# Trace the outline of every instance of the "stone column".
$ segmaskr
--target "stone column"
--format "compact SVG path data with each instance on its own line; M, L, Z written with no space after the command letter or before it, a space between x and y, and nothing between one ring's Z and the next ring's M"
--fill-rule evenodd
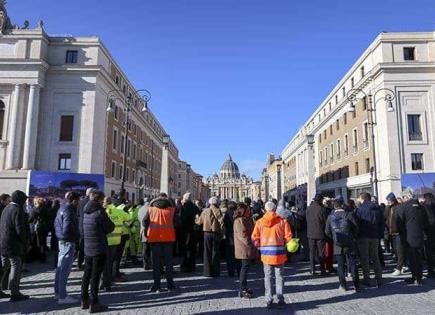
M162 160L161 179L160 192L162 192L168 194L169 192L169 161L168 146L164 145L162 149Z
M18 168L19 152L19 144L20 142L18 138L21 135L17 135L17 131L19 122L19 109L21 97L22 93L23 93L24 85L20 84L15 85L14 96L11 112L11 118L9 124L8 124L10 132L9 131L8 140L9 140L6 158L6 169L10 170Z
M36 148L38 126L39 106L39 95L40 87L37 85L31 85L30 90L28 105L26 123L24 147L23 160L23 165L22 169L26 169L26 170L35 168Z
M308 174L307 183L307 204L309 205L316 193L316 182L314 169L315 167L314 162L314 150L313 145L308 145L307 167Z

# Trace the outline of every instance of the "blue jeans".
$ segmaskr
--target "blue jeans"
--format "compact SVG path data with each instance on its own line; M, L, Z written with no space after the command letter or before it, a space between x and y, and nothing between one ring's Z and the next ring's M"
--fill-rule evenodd
M273 285L272 283L273 273L275 273L275 285L276 293L278 301L284 301L283 291L284 285L284 279L282 274L284 268L284 264L280 265L276 265L272 266L272 265L263 264L265 277L265 294L266 302L268 303L273 301L273 296L272 289Z
M59 299L63 299L67 297L66 287L68 278L70 274L72 267L74 259L75 249L76 244L71 242L67 242L59 241L59 247L58 262L56 271L55 282L55 286L54 290L56 295L58 293Z

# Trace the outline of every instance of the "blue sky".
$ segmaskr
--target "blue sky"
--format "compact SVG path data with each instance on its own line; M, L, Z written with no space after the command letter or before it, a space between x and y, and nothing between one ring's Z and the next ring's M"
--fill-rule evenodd
M9 1L8 10L13 22L21 24L27 18L33 27L39 18L44 20L46 31L51 34L96 35L100 37L136 87L149 89L152 93L152 108L178 146L181 158L191 163L195 170L206 176L218 170L229 152L242 169L257 178L269 152L280 153L296 131L376 36L383 31L435 31L435 4L433 0L373 0L357 1L313 0L309 1L283 0L87 0L64 1L44 0Z

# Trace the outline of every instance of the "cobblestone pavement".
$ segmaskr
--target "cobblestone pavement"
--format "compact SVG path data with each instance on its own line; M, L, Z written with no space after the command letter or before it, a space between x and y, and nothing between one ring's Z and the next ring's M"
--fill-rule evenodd
M269 311L264 309L262 270L259 265L249 274L250 285L257 297L248 301L237 297L238 282L224 274L220 279L206 279L198 272L194 274L185 274L177 272L176 277L178 290L172 293L164 292L157 294L148 292L151 282L151 272L137 268L125 269L129 282L116 285L110 293L101 292L101 302L110 306L110 314L239 314L356 314L435 314L435 280L426 280L424 287L406 286L403 282L404 277L394 278L385 273L385 286L380 289L371 288L357 294L351 291L345 293L338 290L337 277L333 276L313 279L308 273L307 263L288 263L285 273L285 291L286 301L290 304L285 309ZM31 295L31 300L14 304L4 300L0 300L0 314L21 313L54 314L86 314L77 306L66 308L57 304L53 297L53 284L54 274L53 270L47 271L47 266L33 264L28 266L33 272L26 275L22 282L23 293ZM79 297L81 278L81 272L74 271L70 278L68 289L73 296Z

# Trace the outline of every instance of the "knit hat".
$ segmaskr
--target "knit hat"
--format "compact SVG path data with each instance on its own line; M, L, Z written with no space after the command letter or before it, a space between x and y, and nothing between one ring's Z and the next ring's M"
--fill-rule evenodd
M391 202L396 200L396 197L394 193L392 192L390 193L386 196L386 200Z
M317 194L314 196L313 200L317 202L321 202L323 200L323 196L319 193L315 193Z
M269 201L269 203L268 201L265 205L265 210L268 211L274 211L276 210L276 206L274 202Z
M183 197L182 201L184 202L191 201L191 194L192 193L188 192L184 194Z
M219 198L215 196L216 197L211 197L209 200L209 204L212 205L218 206L220 202L219 203Z

